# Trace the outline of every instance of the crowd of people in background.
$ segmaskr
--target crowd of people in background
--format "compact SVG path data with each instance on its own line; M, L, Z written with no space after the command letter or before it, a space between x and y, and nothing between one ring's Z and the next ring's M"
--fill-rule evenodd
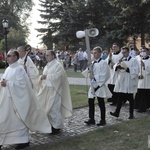
M73 67L73 68L75 72L80 71L81 71L81 72L87 68L88 64L88 57L87 50L83 50L82 48L79 48L77 51L73 52L69 50L65 51L61 51L57 50L59 51L56 50L56 56L57 60L59 60L62 64L66 70ZM46 55L45 57L46 51L38 50L34 50L36 51L32 51L29 55L32 60L38 69L43 69L45 66L47 62L46 61ZM104 50L101 56L104 60L107 58L108 54L109 53L105 50Z

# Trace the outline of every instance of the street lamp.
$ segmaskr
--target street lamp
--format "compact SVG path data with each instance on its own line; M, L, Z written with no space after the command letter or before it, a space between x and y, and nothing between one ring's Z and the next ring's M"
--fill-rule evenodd
M76 32L76 36L77 38L81 38L85 37L86 47L88 56L88 60L89 64L91 63L91 59L90 46L89 37L95 37L99 34L99 30L96 28L92 28L90 29L86 29L83 31L78 31Z
M7 67L7 62L6 58L7 52L8 51L7 48L7 35L9 31L8 30L9 23L7 19L5 17L2 21L2 23L4 30L5 44L5 52L6 50L5 59L5 67Z

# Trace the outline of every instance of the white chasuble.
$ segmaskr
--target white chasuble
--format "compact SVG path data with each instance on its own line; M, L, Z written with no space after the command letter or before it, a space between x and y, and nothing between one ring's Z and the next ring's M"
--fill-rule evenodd
M55 105L54 108L58 102L58 106L61 100L61 106L60 104L61 109L61 113L63 118L70 117L72 114L72 105L70 93L69 85L67 77L64 69L62 65L55 59L47 64L44 69L43 71L43 75L47 75L46 80L40 80L40 77L39 80L39 92L37 95L37 97L39 101L43 107L47 115L49 116L49 113L50 115L52 108L54 111L53 105ZM48 120L51 122L51 119ZM58 98L59 100L56 99Z
M1 140L7 138L7 134L11 134L12 133L14 134L26 128L28 128L32 131L37 131L45 133L51 133L51 126L45 113L43 109L39 103L38 102L35 95L30 83L29 79L23 67L17 62L13 64L12 64L7 68L5 72L1 78L1 80L5 79L7 81L6 83L6 87L2 87L0 86L0 132L0 138ZM5 143L5 141L2 142Z
M39 71L29 56L27 56L26 69L26 71L31 82L33 88L35 92L38 92L38 85ZM21 58L20 57L18 61L19 63L20 64L24 67L24 63L25 57Z

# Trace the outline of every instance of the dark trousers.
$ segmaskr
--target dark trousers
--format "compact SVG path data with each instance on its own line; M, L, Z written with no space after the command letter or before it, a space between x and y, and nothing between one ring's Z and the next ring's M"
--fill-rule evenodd
M84 60L79 60L80 66L80 70L82 73L84 65Z
M105 114L106 110L105 105L104 98L97 97L98 101L98 106L99 104L100 110L101 120L105 121ZM95 98L91 99L92 98L88 99L89 107L89 117L91 120L95 120L94 115L95 117L95 103L94 105Z
M150 99L149 101L150 97L150 89L138 89L138 90L135 97L135 101L134 108L137 109L141 110L142 111L146 111L146 109L150 107Z
M108 84L108 87L111 93L112 93L112 97L108 99L108 102L113 102L111 103L116 104L117 102L117 96L116 92L112 91L114 90L114 86L116 85Z
M77 72L77 64L74 64L74 71Z
M117 106L115 112L115 113L119 115L122 105L123 102L126 97L129 101L129 114L132 115L133 115L134 105L133 94L123 93L117 93L117 98L118 96L117 101Z

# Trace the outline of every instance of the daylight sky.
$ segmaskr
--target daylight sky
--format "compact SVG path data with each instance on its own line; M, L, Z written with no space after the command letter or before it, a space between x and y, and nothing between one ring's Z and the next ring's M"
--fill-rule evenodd
M38 49L39 48L43 46L39 44L37 44L41 41L39 37L35 37L39 34L38 33L35 29L36 28L44 27L42 25L37 23L37 21L41 20L40 13L37 9L41 6L37 5L39 4L39 0L33 0L35 4L35 6L33 6L33 7L30 18L29 17L28 21L30 24L29 28L30 30L30 34L28 38L28 45L29 43L32 47L37 48L38 45Z

